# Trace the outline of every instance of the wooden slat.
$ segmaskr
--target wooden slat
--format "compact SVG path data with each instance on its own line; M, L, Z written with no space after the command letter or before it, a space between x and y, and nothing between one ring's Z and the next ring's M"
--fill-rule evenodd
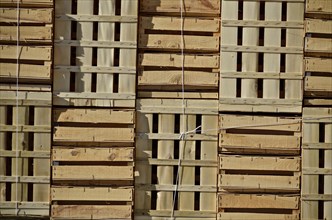
M304 62L305 64L305 71L312 72L331 72L332 60L332 59L314 58L305 58Z
M92 128L86 127L55 127L53 139L56 142L113 142L134 142L134 133L133 128L96 128L90 127Z
M305 20L305 24L306 30L305 28L306 33L310 33L327 34L332 34L332 20L328 20L312 19L307 19Z
M0 106L0 124L3 125L7 120L7 110L6 106ZM7 136L5 132L0 132L0 151L2 151L6 150ZM0 157L0 176L2 176L6 175L6 169L7 167L6 158L2 157ZM0 183L0 201L5 201L6 199L7 192L6 190L7 188L5 183ZM0 153L1 156L3 154L1 153ZM1 214L1 209L0 212Z
M73 181L82 180L107 181L108 180L114 181L121 180L133 180L133 167L129 166L53 166L52 171L52 177L54 181L65 180L69 180Z
M295 214L269 214L251 213L241 213L233 212L229 213L225 212L226 213L219 213L218 216L218 220L232 220L243 219L262 220L270 219L277 220L299 220L299 215Z
M103 161L109 162L122 161L126 161L128 162L133 161L133 149L131 148L57 148L53 147L52 156L52 160L55 161L96 161L94 162Z
M306 38L305 51L308 52L313 52L330 53L332 50L332 39L326 38L316 38L312 37L310 38Z
M21 7L52 7L53 5L53 0L0 0L0 3L4 5L5 6L12 6L16 7L17 3L19 2Z
M19 19L20 24L25 23L43 23L52 24L52 19L53 9L47 9L43 8L43 9L20 8ZM1 8L0 15L0 20L3 22L8 22L17 23L18 19L17 18L17 9L15 8Z
M1 46L0 47L0 59L10 59L31 60L38 60L47 61L51 60L51 55L52 51L51 47L33 46L19 46L18 50L19 54L18 56L17 51L17 47L12 45L3 45Z
M21 26L17 32L17 27L13 26L0 26L0 40L5 41L17 41L17 37L19 36L19 41L36 42L51 42L52 38L52 27L26 26Z
M311 76L305 77L305 91L311 91L328 92L332 92L332 73L330 77Z
M18 64L19 65L18 70L19 70L18 75L19 79L44 80L50 80L51 74L51 66L49 65L38 65L22 64ZM0 63L0 77L3 78L17 78L17 64L10 63Z
M327 14L331 14L332 12L332 6L330 2L330 0L306 0L306 13L312 13Z

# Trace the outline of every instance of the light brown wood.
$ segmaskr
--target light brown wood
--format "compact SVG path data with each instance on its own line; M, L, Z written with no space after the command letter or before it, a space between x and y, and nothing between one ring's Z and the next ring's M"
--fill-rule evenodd
M53 9L49 9L43 8L39 9L25 8L20 8L19 18L19 22L22 23L46 23L51 24L53 19L52 17ZM18 19L17 18L17 9L15 8L2 8L0 12L0 20L3 22L12 22L17 23ZM51 0L48 2L52 2Z
M50 80L51 74L51 66L49 65L38 65L22 64L18 64L19 66L18 71L19 69L18 76L18 77L22 79L45 80ZM17 78L17 64L9 63L0 63L0 77L3 78L8 78L6 77L13 78Z
M19 28L19 31L17 31L17 27L13 26L0 26L0 40L5 41L17 41L17 37L19 37L19 41L36 42L51 42L52 38L52 32L53 28L52 27L48 27L28 26L23 26Z
M329 72L331 71L332 59L322 58L306 58L304 59L305 67L305 71L312 72Z
M331 14L332 12L332 7L330 3L330 0L306 0L306 13L316 13L327 14Z
M299 220L299 215L297 214L274 214L248 213L244 213L232 212L230 213L219 213L218 216L218 220L235 220L242 219L261 220L271 219L276 220Z
M6 174L6 158L1 152L0 154L0 176L5 176ZM7 120L7 107L5 106L0 106L0 124L3 125L4 125ZM6 149L7 137L6 133L0 131L0 150L2 151ZM6 193L7 195L6 188L6 183L0 183L0 201L6 201Z
M50 61L51 59L51 54L52 52L51 47L45 46L19 46L18 50L19 54L18 56L17 51L17 47L12 45L1 45L0 48L0 58L3 59L10 59L31 60L35 60Z
M312 19L306 19L305 22L305 29L306 33L313 33L328 34L332 34L332 20L328 20Z

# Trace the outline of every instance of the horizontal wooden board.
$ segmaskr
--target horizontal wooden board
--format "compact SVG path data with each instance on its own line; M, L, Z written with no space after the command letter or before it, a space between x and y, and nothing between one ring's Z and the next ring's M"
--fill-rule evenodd
M225 212L223 213L218 213L218 220L237 220L241 219L254 220L265 220L269 219L274 220L298 220L300 219L298 214L274 214L250 213L242 212L244 213L236 212L231 212L229 213Z
M19 46L17 49L17 46L11 45L1 45L0 48L0 59L12 59L29 60L33 60L50 61L52 56L52 48L49 46Z
M139 43L138 41L139 48L144 49L159 49L176 50L180 50L182 47L182 37L179 35L156 34L146 35L142 33L139 37ZM182 49L189 50L212 51L219 51L219 37L209 36L200 36L186 35L183 36L184 48Z
M134 128L105 128L83 127L55 127L54 130L53 140L56 142L134 142Z
M306 19L305 22L305 29L306 33L310 33L327 34L332 34L332 20L328 20L312 19Z
M205 14L210 15L208 14L213 14L217 15L220 14L220 6L221 8L220 0L211 0L197 1L185 0L183 4L184 6L183 11L184 9L184 13L196 13L201 15L202 17ZM144 0L140 2L140 10L141 12L160 13L168 13L166 12L180 13L181 7L180 2L176 1L162 0L158 1L152 0Z
M20 40L18 41L31 42L42 42L40 43L47 42L51 42L52 40L53 27L33 26L20 26L18 30L17 27L13 26L0 26L0 40L3 41L14 41L16 42L18 38Z
M305 52L309 52L326 53L331 53L332 49L332 39L330 38L322 38L308 37L306 38L305 47Z
M93 124L102 123L127 124L134 124L134 111L129 110L127 111L123 110L123 111L119 110L103 109L71 109L57 108L53 110L53 117L55 122L60 123L68 122L77 123L95 123Z
M133 188L119 188L99 187L95 188L85 187L51 187L51 197L52 201L132 201L133 193Z
M52 7L53 5L53 0L0 0L0 3L4 5L2 6L9 6L16 7L18 2L19 2L21 7Z
M138 98L157 98L161 99L166 98L175 99L179 98L192 99L208 99L206 100L217 99L218 97L218 93L214 92L183 92L185 93L179 92L172 92L166 91L168 92L149 91L140 91L142 92L138 92Z
M124 161L129 162L133 161L133 153L134 153L132 148L71 148L53 147L52 154L52 160L55 161L83 161L81 162L87 161L102 162L100 161L109 162L113 162Z
M49 8L35 9L37 8L20 8L19 19L17 19L18 14L17 13L17 9L15 8L1 8L0 15L0 20L3 22L7 22L16 23L19 21L20 24L29 23L35 24L37 23L41 24L42 23L48 24L52 24L53 19L52 14L53 16L53 9ZM0 0L1 4L4 1ZM13 28L16 26L12 26ZM51 2L53 1L48 1Z
M12 91L2 91L0 92L0 96L1 100L0 105L14 105L27 106L31 105L36 106L51 106L51 97L52 97L50 92L39 92L31 91L33 92L25 91L21 91L17 92L14 90L10 90Z
M53 219L106 219L110 218L117 219L131 219L132 207L129 205L52 205L51 214Z
M331 69L332 63L332 59L325 58L308 58L310 57L304 59L304 61L305 71L310 72L330 72L332 71Z
M19 66L17 69L17 64L11 63L0 63L0 78L8 79L15 79L18 77L19 79L34 80L50 80L51 76L51 65L43 65L23 64L18 64ZM17 75L17 71L18 69L18 73Z
M27 202L23 201L18 203L9 201L3 202L4 201L0 202L0 213L2 217L11 217L18 216L20 217L25 216L23 217L30 216L42 216L46 217L49 216L49 211L50 207L48 202ZM17 207L20 211L18 214L16 208Z
M332 6L330 0L306 0L306 13L312 13L327 14L331 14L332 12Z
M138 81L138 86L151 85L162 85L166 86L175 85L182 85L182 83L187 86L206 87L218 87L218 73L214 73L201 71L189 71L185 70L184 72L177 70L165 70L163 71L143 71L139 74Z
M54 181L60 181L68 180L72 181L83 180L106 181L129 180L133 180L133 167L129 166L53 166L52 171L52 177Z
M249 195L245 194L219 194L219 208L225 208L248 209L298 209L300 200L299 196L273 195L257 195L253 194Z
M305 77L305 92L316 93L314 92L326 93L327 96L330 96L332 93L332 72L330 77L318 76L309 76ZM319 96L319 94L314 96Z

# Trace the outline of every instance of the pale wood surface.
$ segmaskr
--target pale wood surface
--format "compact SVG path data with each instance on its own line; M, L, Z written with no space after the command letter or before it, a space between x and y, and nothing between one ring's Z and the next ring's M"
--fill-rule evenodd
M7 110L6 106L0 106L0 123L1 125L6 124L7 118ZM5 176L6 174L6 158L1 156L3 155L1 153L0 156L0 174L1 176ZM4 132L0 132L0 149L1 151L6 149L6 141L7 143L6 137L6 133ZM6 183L0 183L0 201L6 201Z

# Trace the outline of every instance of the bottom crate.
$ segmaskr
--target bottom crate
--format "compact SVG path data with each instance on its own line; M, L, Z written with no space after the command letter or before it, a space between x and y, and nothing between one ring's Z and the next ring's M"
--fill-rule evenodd
M218 220L237 220L241 219L252 220L264 220L268 219L279 220L294 220L299 219L299 206L300 198L299 196L287 195L253 194L218 194L218 204L219 208L218 212Z

